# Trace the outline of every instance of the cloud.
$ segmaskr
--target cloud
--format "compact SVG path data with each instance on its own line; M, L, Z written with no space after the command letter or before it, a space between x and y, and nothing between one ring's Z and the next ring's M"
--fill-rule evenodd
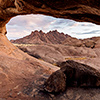
M56 30L56 29L60 32L64 32L66 35L66 33L74 37L76 36L78 38L85 38L86 35L89 34L88 36L90 35L91 37L91 33L93 35L94 33L94 36L100 35L100 27L99 25L91 24L93 23L82 22L78 22L66 19L59 18L49 17L51 16L38 15L40 14L36 15L30 14L32 15L23 15L22 17L22 15L12 18L8 24L7 23L7 28L8 32L7 36L9 39L18 38L25 37L23 36L27 35L31 33L31 31L38 30L44 30L42 31L47 32L51 30Z
M85 22L81 22L83 23L78 23L82 26L92 27L96 25L96 24Z
M93 35L98 34L100 34L100 30L95 30L88 32L78 33L82 35L82 34L86 35L84 34L95 34Z

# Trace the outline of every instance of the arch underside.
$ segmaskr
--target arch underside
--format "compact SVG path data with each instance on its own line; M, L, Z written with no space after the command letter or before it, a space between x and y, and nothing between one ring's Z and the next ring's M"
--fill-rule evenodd
M70 19L78 21L83 22L83 21L90 22L98 24L100 24L100 1L98 0L70 0L72 1L68 0L53 0L55 1L51 0L1 0L0 3L0 33L4 34L6 33L6 29L5 26L9 21L12 17L19 15L32 14L41 14L53 16L59 18L63 18Z

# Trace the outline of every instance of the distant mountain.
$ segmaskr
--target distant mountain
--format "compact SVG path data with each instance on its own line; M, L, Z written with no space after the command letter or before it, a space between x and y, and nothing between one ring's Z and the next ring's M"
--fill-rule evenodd
M15 40L11 40L12 43L25 44L40 44L44 43L55 44L60 44L69 37L70 37L70 36L66 34L66 36L64 33L60 33L56 30L52 31L47 32L49 33L44 33L43 31L39 30L41 31L38 31L37 30L33 32L29 35L19 39Z
M69 36L68 34L60 33L56 30L52 31L47 32L49 33L44 33L42 30L38 31L37 30L33 32L32 30L31 34L22 38L14 40L11 40L12 43L23 44L61 44L69 46L83 47L92 48L99 48L100 46L100 37L95 37L84 39L79 39Z

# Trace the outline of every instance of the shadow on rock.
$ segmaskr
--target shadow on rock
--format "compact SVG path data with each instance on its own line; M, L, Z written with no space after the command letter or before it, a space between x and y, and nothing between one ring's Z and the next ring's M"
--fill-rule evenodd
M100 72L94 68L91 67L87 65L83 64L70 60L67 61L60 64L61 69L53 73L47 80L44 85L45 92L46 91L50 93L59 93L66 90L66 88L71 87L78 87L91 88L89 87L93 88L100 87Z

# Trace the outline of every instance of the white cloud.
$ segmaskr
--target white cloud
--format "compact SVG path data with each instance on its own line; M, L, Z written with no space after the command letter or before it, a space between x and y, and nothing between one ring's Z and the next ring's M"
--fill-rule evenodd
M51 16L37 15L22 15L24 16L19 16L12 18L10 22L7 25L8 34L7 35L9 39L18 38L20 38L31 33L31 31L38 30L43 30L44 32L48 32L48 31L57 29L60 32L65 32L63 33L68 34L74 37L81 38L89 37L94 36L100 36L99 30L100 32L100 26L98 25L93 24L91 23L83 22L79 23L81 22L76 22L71 20L59 18L49 17ZM98 34L97 32L98 29ZM90 31L90 35L89 33ZM92 33L93 32L95 33Z

